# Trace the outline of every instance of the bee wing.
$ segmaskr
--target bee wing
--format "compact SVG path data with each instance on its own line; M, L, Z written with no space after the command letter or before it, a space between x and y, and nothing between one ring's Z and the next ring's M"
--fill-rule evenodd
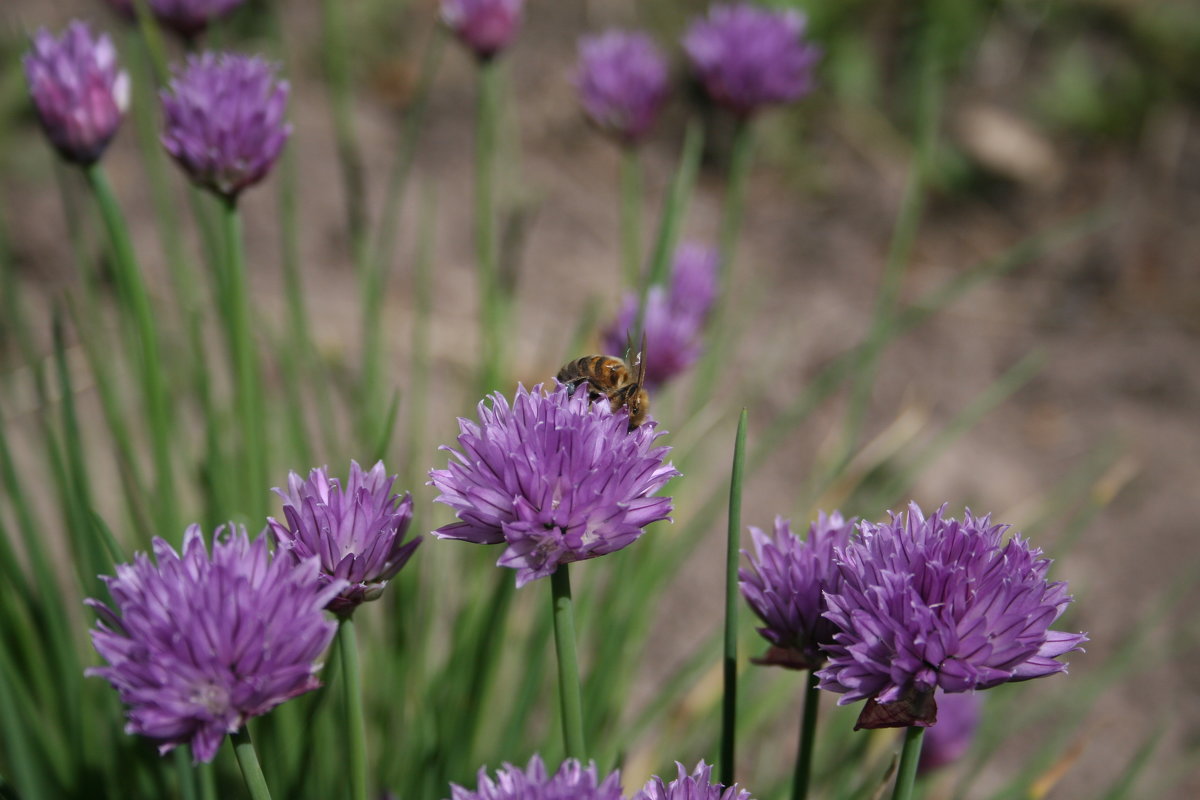
M638 365L637 376L636 380L639 387L644 387L645 382L646 360L646 333L643 331L641 339L641 347L637 357Z

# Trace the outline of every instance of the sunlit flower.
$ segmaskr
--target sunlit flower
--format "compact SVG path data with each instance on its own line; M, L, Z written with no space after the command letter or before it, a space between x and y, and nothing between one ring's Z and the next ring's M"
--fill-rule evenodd
M148 7L158 22L185 39L192 39L200 34L213 22L229 14L238 7L244 4L247 0L147 0ZM135 16L133 0L107 0L109 4L124 16L131 19Z
M480 59L489 59L508 46L516 34L521 22L524 0L440 0L442 20L466 46L470 48Z
M244 189L264 178L280 154L291 132L284 118L290 85L285 81L276 80L276 68L260 58L228 54L206 53L189 57L184 69L176 71L168 89L162 92L165 126L162 142L168 152L196 184L228 198L234 198Z
M340 615L347 615L363 602L377 599L421 543L420 537L404 542L412 516L413 503L410 495L392 494L392 488L397 476L388 474L381 460L367 473L353 460L345 489L339 479L329 477L325 468L313 469L307 480L294 472L289 474L287 490L274 489L284 502L283 509L286 525L270 517L267 521L281 549L299 562L314 556L320 558L322 583L345 580L349 584L331 601L328 609Z
M460 418L459 450L443 447L452 454L447 469L430 471L431 482L441 493L437 500L452 507L460 521L435 530L438 537L484 544L507 544L497 564L516 569L518 586L553 573L558 565L616 552L639 538L648 524L669 517L671 498L651 496L678 473L664 458L670 448L656 445L656 422L650 421L630 431L625 408L614 413L604 401L589 405L586 392L569 393L565 386L545 395L539 385L530 391L520 386L512 405L498 392L478 405L479 423Z
M750 529L754 544L754 553L741 551L749 560L751 567L739 569L740 588L750 607L765 624L757 631L772 644L764 657L756 662L798 669L816 669L826 661L821 647L832 643L838 627L823 615L827 608L824 592L837 593L842 579L835 563L835 550L846 546L853 535L856 519L846 520L836 510L831 516L821 512L817 520L810 525L807 540L792 533L788 520L776 517L773 537L757 528Z
M599 35L583 37L579 44L579 61L575 81L583 107L589 119L601 129L627 144L635 144L648 133L667 97L668 83L668 66L666 58L651 37L645 33L612 30Z
M65 159L86 166L97 161L118 129L129 101L129 76L118 66L116 49L107 35L93 36L86 23L74 21L59 38L42 29L33 37L31 49L25 54L23 61L30 94L40 122L49 140Z
M712 99L742 116L748 116L764 106L791 102L809 93L814 86L813 69L820 56L820 50L804 40L806 17L796 10L772 10L749 3L711 7L707 16L694 21L684 36L683 46L697 75Z
M890 523L860 525L860 537L837 552L843 582L838 591L827 593L828 616L841 630L825 650L831 660L818 674L821 688L843 694L839 704L868 700L857 727L929 726L936 718L935 690L966 692L1050 675L1067 670L1058 657L1080 648L1087 636L1048 629L1070 604L1066 583L1045 580L1050 561L1017 535L1005 541L1007 526L991 524L990 517L975 518L968 510L961 522L944 516L945 505L927 519L914 502L905 515L893 514Z
M704 327L717 293L717 272L719 256L714 248L688 242L676 250L669 287L651 286L647 292L643 328L645 340L646 387L655 390L685 371L697 361L703 352ZM617 317L603 333L603 345L609 354L624 354L636 326L640 299L638 292L630 292L625 295Z
M280 703L318 687L316 660L332 640L337 626L322 610L345 586L345 581L318 582L318 559L296 561L270 555L264 535L250 542L243 528L215 534L210 557L199 525L187 528L181 555L162 539L153 540L155 563L144 553L137 554L132 564L117 565L115 577L104 577L114 607L91 598L86 601L100 616L91 634L94 647L110 666L89 668L85 674L107 678L129 707L126 731L155 739L164 753L181 744L190 744L196 762L212 761L225 734L236 732L252 717L264 714Z
M727 788L719 783L711 783L711 766L701 761L690 776L681 763L676 762L677 778L669 783L664 783L662 779L655 775L632 800L750 800L751 793L742 789L736 784Z
M486 767L480 769L477 776L477 789L473 791L455 784L451 784L451 800L622 800L619 770L600 780L595 764L591 762L585 767L576 759L566 759L554 775L548 775L540 756L534 754L525 770L506 762L497 772L495 779L488 775Z
M937 693L937 721L924 734L918 769L919 773L930 772L957 761L970 749L982 717L983 694L973 692L949 694Z

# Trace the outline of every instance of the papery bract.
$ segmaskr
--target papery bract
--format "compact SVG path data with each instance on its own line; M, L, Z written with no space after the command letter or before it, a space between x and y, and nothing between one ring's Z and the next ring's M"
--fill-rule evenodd
M284 701L318 687L316 660L332 640L337 625L323 612L326 604L346 586L342 580L319 584L317 558L297 562L270 554L265 535L249 541L244 529L215 533L210 556L199 525L187 529L181 554L159 537L152 542L156 564L144 552L136 555L132 564L118 564L115 577L103 577L112 599L112 607L93 598L86 601L100 617L91 634L94 647L110 666L89 668L85 674L108 679L129 707L126 731L158 740L161 753L189 743L196 762L212 761L225 735L237 731L252 717L264 714Z
M678 473L664 458L670 448L655 445L657 423L650 421L630 431L625 408L614 414L606 403L589 404L586 391L572 394L563 386L546 395L540 385L529 391L520 386L512 405L499 392L491 396L491 406L478 404L479 423L460 418L459 450L443 447L452 455L447 469L430 471L431 482L441 493L437 500L452 507L460 521L435 530L438 537L484 544L507 544L498 564L516 569L518 586L553 573L558 565L616 552L641 537L647 524L669 517L671 498L651 496Z
M117 131L129 102L129 75L119 67L116 51L109 37L103 33L94 37L86 23L75 21L57 38L44 29L34 35L30 48L23 60L29 91L42 127L52 144L65 159L86 166L98 160Z

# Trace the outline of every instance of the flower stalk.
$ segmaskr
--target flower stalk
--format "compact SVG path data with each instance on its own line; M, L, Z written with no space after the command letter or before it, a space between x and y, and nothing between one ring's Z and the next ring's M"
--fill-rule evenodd
M568 757L583 758L586 753L582 709L582 698L576 648L573 605L567 564L560 564L551 577L552 604L561 712L565 753Z
M494 172L499 118L500 73L496 60L484 60L479 63L478 98L475 163L475 232L481 315L481 350L480 391L485 393L498 389L504 373L504 312L505 300L499 274L496 245Z
M270 800L271 796L247 726L243 725L236 731L230 734L230 740L234 747L236 757L250 796L254 800Z
M362 700L361 673L358 654L356 634L352 617L348 615L339 618L338 633L338 650L343 672L343 684L347 723L351 800L367 800L367 761L365 723Z
M642 178L640 161L637 149L631 146L623 148L620 169L621 203L620 213L624 279L626 286L632 289L638 289L641 269L641 226L642 204Z
M87 180L96 198L114 257L114 270L120 292L133 318L139 351L139 367L156 475L156 522L160 530L175 530L173 499L175 495L170 444L171 429L168 397L151 302L132 244L126 223L106 175L97 163L84 168Z
M265 514L259 488L267 485L265 418L262 399L261 378L254 344L243 243L242 224L235 197L221 197L221 220L225 238L224 279L221 283L225 293L222 298L228 327L229 343L234 372L236 403L242 436L244 473L243 488L243 509L250 518L257 519Z
M820 696L818 686L819 680L815 674L815 670L809 670L806 677L806 685L797 754L793 780L792 800L807 800L812 770L812 761Z
M920 726L913 725L906 728L892 800L911 800L913 793L925 728Z

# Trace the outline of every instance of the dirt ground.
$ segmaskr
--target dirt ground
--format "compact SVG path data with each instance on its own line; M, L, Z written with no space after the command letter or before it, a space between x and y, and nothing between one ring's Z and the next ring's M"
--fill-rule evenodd
M1020 524L1048 488L1105 442L1118 453L1093 497L1107 503L1055 571L1082 597L1072 620L1092 637L1087 653L1072 656L1072 678L1097 670L1131 632L1139 630L1166 587L1184 579L1192 585L1151 636L1154 655L1101 700L1081 733L1082 755L1051 796L1094 798L1152 730L1167 729L1151 773L1186 772L1167 797L1200 797L1194 753L1200 742L1200 642L1194 581L1200 561L1200 353L1200 123L1195 108L1166 104L1151 117L1136 144L1102 146L1059 140L1018 120L1017 140L1030 143L1014 167L992 158L1002 176L984 193L931 198L915 244L903 294L908 300L1041 230L1101 207L1105 212L1094 230L980 289L888 348L880 364L867 435L874 437L907 411L922 422L916 438L926 438L1028 352L1039 349L1047 361L1039 374L931 464L912 493L928 507L945 498ZM834 111L817 101L824 112L806 128L801 164L781 158L796 133L780 119L765 118L734 280L749 312L731 360L753 375L768 367L775 387L752 406L750 440L818 368L865 336L904 183L906 154L878 119ZM581 121L568 78L579 32L629 20L629 3L581 4L532 0L522 42L507 58L507 84L516 101L504 133L521 160L504 163L506 202L527 212L519 279L517 373L528 383L555 370L564 340L591 295L613 308L617 241L617 153ZM471 232L472 64L452 46L437 80L413 184L437 192L435 386L444 389L469 369L477 344ZM300 55L292 108L300 170L301 249L321 350L351 358L357 335L357 291L346 246L340 180L316 51L317 12L298 7L287 23ZM6 158L0 199L28 284L47 294L70 278L70 257L46 157L31 130L18 139L31 163ZM827 446L839 407L833 404L800 430L748 490L746 522L765 526L777 512L789 515L813 452ZM400 118L385 88L396 77L382 69L358 96L356 110L372 207L377 209ZM282 313L274 192L258 188L245 197L255 299L267 316ZM999 130L1014 117L1005 106L1005 87L983 80L947 98L946 134L988 159L980 130ZM120 195L127 202L141 252L159 254L130 125L125 127L108 160ZM403 358L412 306L409 270L415 203L409 202L385 314L396 359ZM59 24L75 12L114 28L98 1L5 0L0 22L7 29ZM684 113L677 103L645 151L649 199L657 204L675 159ZM687 566L672 592L671 607L714 614L720 600L708 588L717 549ZM703 173L685 235L713 242L720 217L720 170ZM416 58L395 60L402 87ZM404 35L410 45L424 40L425 26Z

